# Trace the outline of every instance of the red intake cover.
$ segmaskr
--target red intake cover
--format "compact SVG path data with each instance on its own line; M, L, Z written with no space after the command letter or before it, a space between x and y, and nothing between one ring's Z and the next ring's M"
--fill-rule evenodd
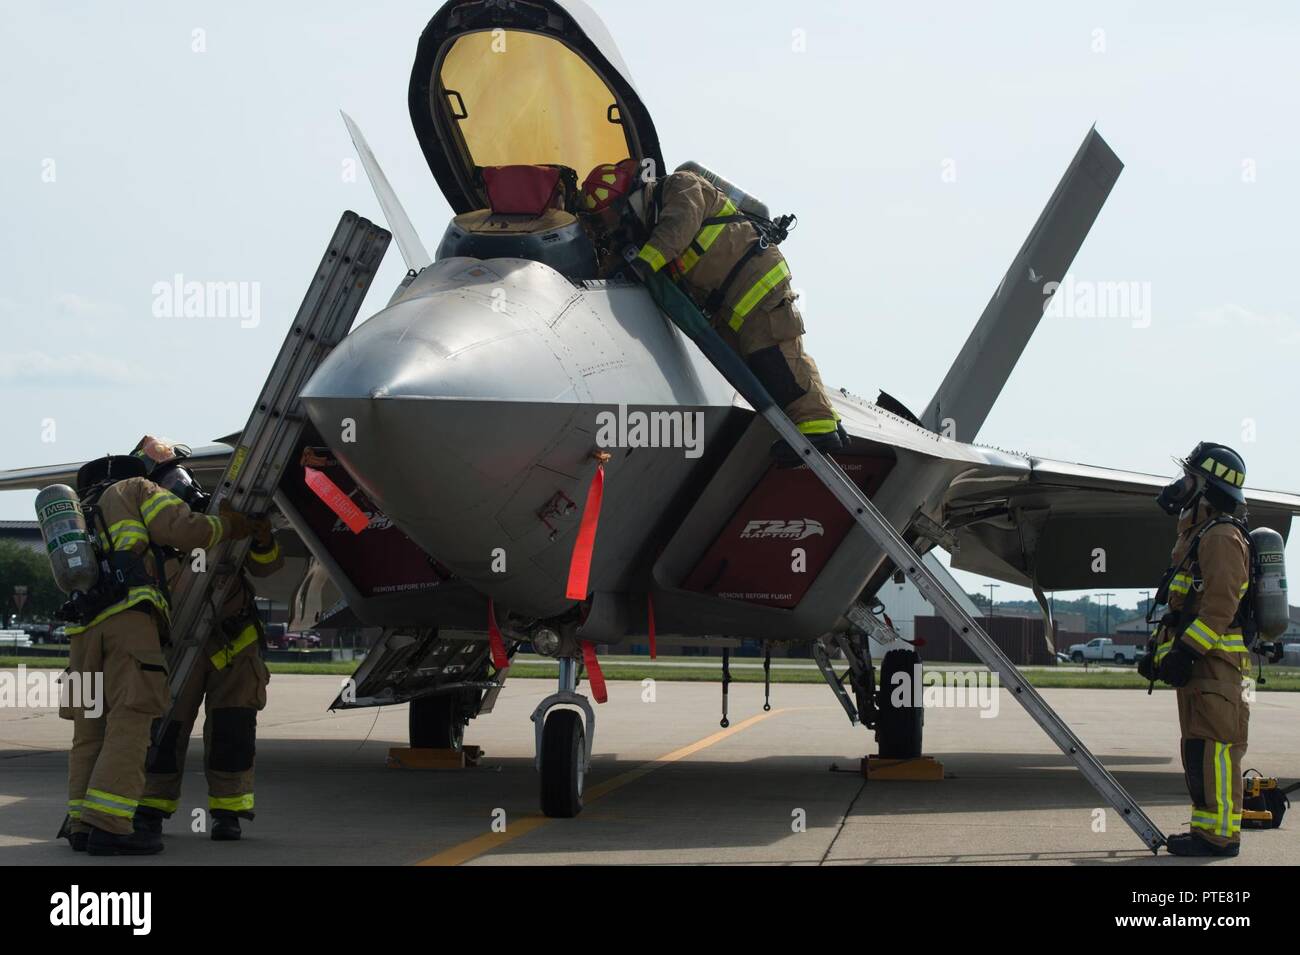
M560 171L553 167L530 165L483 167L482 174L492 212L500 214L514 214L538 216L555 201L560 184Z
M685 589L748 602L787 608L796 606L849 531L854 520L806 466L793 469L772 469L760 480L683 583ZM875 493L895 463L890 458L847 454L833 456L843 469L869 498ZM797 548L805 552L802 558L792 552Z

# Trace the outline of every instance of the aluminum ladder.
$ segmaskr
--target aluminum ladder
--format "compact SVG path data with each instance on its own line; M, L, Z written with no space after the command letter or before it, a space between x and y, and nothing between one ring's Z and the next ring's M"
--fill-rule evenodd
M348 334L390 241L392 234L352 212L344 211L223 474L209 502L207 513L216 516L223 501L244 514L261 515L269 512L275 492L299 442L305 421L297 399L305 383L337 344ZM175 704L190 679L210 634L219 623L218 611L238 583L251 540L220 540L205 556L206 572L185 574L171 604L171 629L173 639L168 654L170 703L164 716L154 724L154 748L171 719Z
M650 277L646 283L653 297L670 319L695 342L715 367L769 423L780 438L787 443L895 565L909 579L985 665L998 675L1013 697L1075 765L1092 786L1154 854L1166 842L1165 836L1139 805L1016 668L1012 662L951 593L960 587L938 563L946 582L941 579L833 460L817 451L772 398L737 353L727 346L694 304L661 272Z

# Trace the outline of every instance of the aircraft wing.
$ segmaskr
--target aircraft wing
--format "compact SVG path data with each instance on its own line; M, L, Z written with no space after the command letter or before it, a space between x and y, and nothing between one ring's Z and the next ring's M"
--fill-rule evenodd
M1030 457L1028 469L1017 472L976 466L960 475L951 483L944 506L944 525L953 535L957 548L952 554L953 567L1029 587L1036 583L1043 590L1078 590L1102 586L1127 588L1154 587L1166 567L1176 531L1176 520L1157 508L1153 498L1168 481L1166 477ZM1246 488L1250 526L1269 526L1287 538L1293 516L1300 515L1300 495Z
M77 472L85 461L13 469L0 472L0 491L13 490L38 490L53 484L65 484L74 485ZM233 447L223 443L215 443L193 449L189 462L192 470L204 486L213 486L223 473Z

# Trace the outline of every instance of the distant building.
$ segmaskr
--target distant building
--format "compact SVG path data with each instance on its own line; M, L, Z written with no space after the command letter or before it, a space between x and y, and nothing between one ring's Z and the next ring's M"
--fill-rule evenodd
M0 520L0 540L12 540L38 553L43 554L44 549L42 537L38 523L34 521Z

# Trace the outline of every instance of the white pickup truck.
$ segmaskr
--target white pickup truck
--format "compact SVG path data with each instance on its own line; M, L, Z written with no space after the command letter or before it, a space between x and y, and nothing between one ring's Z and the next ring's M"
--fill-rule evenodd
M1117 644L1110 638L1096 638L1083 644L1072 645L1069 649L1069 656L1072 662L1078 663L1103 661L1121 664L1135 664L1140 656L1140 648L1131 645Z

